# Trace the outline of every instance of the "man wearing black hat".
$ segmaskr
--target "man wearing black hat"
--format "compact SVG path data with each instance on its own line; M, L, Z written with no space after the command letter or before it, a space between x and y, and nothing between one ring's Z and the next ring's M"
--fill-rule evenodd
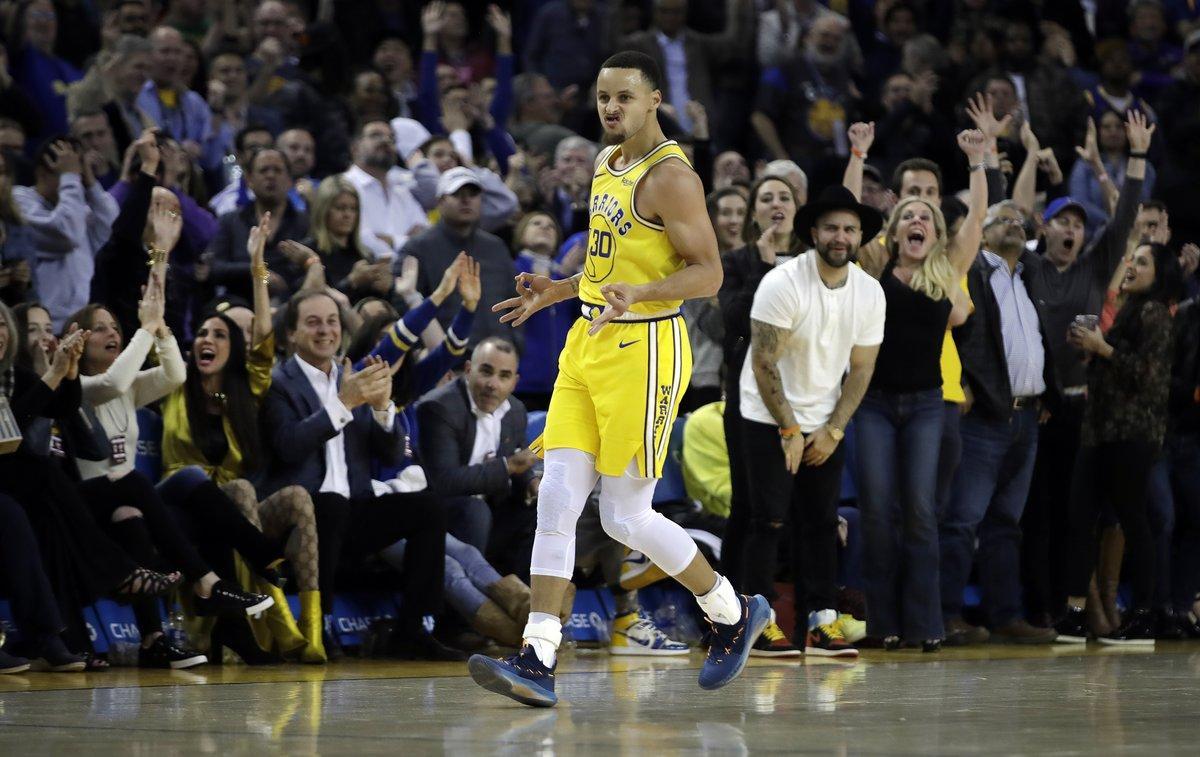
M839 186L826 189L816 202L807 204L796 217L795 232L816 247L767 273L755 294L751 315L751 347L739 381L746 459L755 461L749 479L752 525L746 542L744 574L747 591L772 596L776 552L784 524L791 521L798 632L806 632L806 653L827 656L855 656L858 652L842 637L835 607L837 515L844 455L843 432L869 385L884 330L886 302L879 282L851 264L863 239L873 239L883 223L879 212L856 201L851 191ZM780 656L794 650L781 633L764 634L754 646L761 655Z

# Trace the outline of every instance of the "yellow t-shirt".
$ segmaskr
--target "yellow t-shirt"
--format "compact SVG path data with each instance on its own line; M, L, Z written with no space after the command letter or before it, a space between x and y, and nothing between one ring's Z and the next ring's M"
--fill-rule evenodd
M583 302L603 306L606 301L600 290L603 285L618 282L636 285L659 281L684 268L686 263L670 243L663 225L641 217L636 211L635 198L639 183L652 167L665 160L678 159L691 167L684 153L675 141L667 139L638 160L619 170L612 168L612 159L620 147L612 147L603 153L593 177L586 259L578 296ZM637 302L630 308L631 312L647 315L678 308L682 300Z

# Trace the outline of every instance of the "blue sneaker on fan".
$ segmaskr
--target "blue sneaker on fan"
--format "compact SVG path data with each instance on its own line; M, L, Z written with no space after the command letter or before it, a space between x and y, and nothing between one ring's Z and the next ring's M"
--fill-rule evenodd
M468 662L468 669L474 681L487 690L507 696L523 704L536 707L552 707L558 702L554 689L554 667L548 668L540 661L532 647L526 643L517 654L501 659L490 658L479 654L473 655Z
M748 660L753 645L771 620L771 609L767 600L760 595L749 596L739 595L742 606L742 615L738 622L728 625L710 622L712 627L710 647L699 677L699 685L705 689L717 689L733 681L743 670Z
M645 610L639 610L614 618L609 652L613 655L652 656L676 656L688 654L689 649L688 645L671 639L657 625Z

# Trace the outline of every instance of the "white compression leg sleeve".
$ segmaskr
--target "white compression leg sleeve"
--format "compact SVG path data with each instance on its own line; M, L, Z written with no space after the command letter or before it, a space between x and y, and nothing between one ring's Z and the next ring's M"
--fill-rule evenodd
M530 569L531 574L557 577L570 580L573 574L575 555L576 523L598 478L595 468L595 460L592 455L576 449L553 449L546 452L544 470L538 493L537 522Z
M696 544L679 525L652 509L652 499L657 479L639 477L636 462L632 462L622 477L602 476L599 507L603 529L613 538L631 548L641 552L668 574L673 576L679 574L692 562L698 550Z

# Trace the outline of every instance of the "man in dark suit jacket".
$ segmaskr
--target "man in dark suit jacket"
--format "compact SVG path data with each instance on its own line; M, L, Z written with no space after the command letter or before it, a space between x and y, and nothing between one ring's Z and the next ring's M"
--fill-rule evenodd
M445 510L435 498L425 493L374 495L371 478L372 461L393 465L404 451L403 426L396 422L391 394L391 373L386 362L371 362L356 374L340 368L333 360L341 344L341 319L337 304L324 292L299 293L289 302L285 317L288 335L295 345L295 356L276 369L262 409L263 433L270 455L259 491L264 497L288 485L301 485L313 495L319 536L319 560L322 603L327 613L331 606L336 571L341 559L369 556L401 539L407 539L402 584L405 597L398 626L400 654L421 659L462 659L461 654L440 645L430 634L434 619L442 608L445 549Z
M513 344L498 337L488 337L476 347L462 377L428 394L417 407L418 449L431 491L450 499L451 534L481 550L503 575L510 572L527 578L536 521L536 508L533 503L540 480L535 469L536 457L525 447L526 409L519 399L511 396L517 381L518 356Z
M984 248L968 273L969 293L975 308L969 330L956 336L963 368L963 382L973 400L961 423L962 455L947 511L939 514L941 600L949 645L986 640L988 632L965 624L961 616L962 597L978 543L980 579L991 636L998 642L1031 644L1054 642L1055 629L1031 626L1024 618L1020 584L1021 520L1032 479L1041 416L1056 406L1058 395L1046 329L1045 295L1032 274L1033 262L1025 247L1024 214L1012 200L991 206L984 225Z

